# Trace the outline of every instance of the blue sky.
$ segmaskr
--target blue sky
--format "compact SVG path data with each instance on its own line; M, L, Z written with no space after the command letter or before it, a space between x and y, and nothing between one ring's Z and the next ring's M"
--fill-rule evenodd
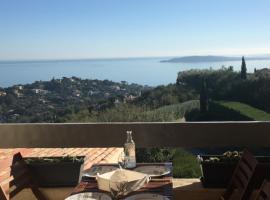
M269 24L270 16L270 0L162 0L22 0L0 0L0 60L27 59L58 59L120 57L165 56L197 55L208 54L240 55L257 54L270 54L270 28Z

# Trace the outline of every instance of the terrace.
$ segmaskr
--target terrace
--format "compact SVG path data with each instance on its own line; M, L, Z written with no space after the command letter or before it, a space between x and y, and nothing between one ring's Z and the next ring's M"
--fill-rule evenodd
M194 123L98 123L54 124L4 124L0 125L0 148L4 149L21 148L98 148L102 149L111 148L119 152L125 140L125 130L132 130L134 139L137 147L181 147L185 148L204 147L255 147L270 147L270 134L269 136L270 122L196 122ZM199 179L173 179L173 195L174 199L205 199L209 200L214 199L218 199L224 189L206 189L202 187ZM48 199L63 199L74 189L71 187L57 187L53 188L39 188ZM17 195L15 199L34 199L31 191L26 189ZM107 161L113 163L113 159Z

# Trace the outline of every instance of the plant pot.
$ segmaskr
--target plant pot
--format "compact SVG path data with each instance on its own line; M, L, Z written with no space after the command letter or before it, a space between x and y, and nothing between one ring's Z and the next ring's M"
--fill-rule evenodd
M31 162L27 164L32 174L40 187L52 187L67 186L71 186L73 187L77 185L80 180L81 176L81 173L83 169L84 161L84 157L80 156L76 157L74 158L76 158L80 160L81 161L69 161L65 160L61 161L62 157L43 157L46 159L60 159L60 161L56 162L40 162L40 158L30 158L25 158L26 162L28 160L26 159L31 159ZM36 162L35 163L35 159L38 161Z
M212 155L207 155L205 156L201 156L203 160L201 163L202 176L201 180L204 187L209 188L225 188L228 184L235 168L237 164L237 161L231 162L205 162L206 159L209 159L209 157L216 157L218 158L222 156ZM257 166L254 174L251 180L250 185L249 187L254 188L259 188L262 183L264 179L270 179L270 157L257 156L256 158L259 162Z

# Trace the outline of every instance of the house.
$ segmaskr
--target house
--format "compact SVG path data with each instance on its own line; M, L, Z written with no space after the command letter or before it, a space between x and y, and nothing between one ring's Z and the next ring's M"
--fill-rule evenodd
M81 92L78 90L74 90L72 93L73 96L80 97L81 96Z
M14 93L16 97L20 98L24 96L23 95L22 91L18 89L14 89L13 92Z
M0 97L3 97L7 95L8 94L4 91L0 91Z
M34 88L36 89L32 89L32 92L35 94L40 94L44 95L50 92L48 90L38 89Z
M23 86L22 85L18 85L14 87L19 90L23 90Z
M130 95L126 95L125 97L125 101L132 101L136 99L137 97L138 96Z
M121 88L117 85L114 85L110 87L114 90L115 90L119 91L120 89Z
M120 104L120 103L119 99L115 99L114 103L115 105Z
M107 92L103 95L107 98L111 95L111 94Z

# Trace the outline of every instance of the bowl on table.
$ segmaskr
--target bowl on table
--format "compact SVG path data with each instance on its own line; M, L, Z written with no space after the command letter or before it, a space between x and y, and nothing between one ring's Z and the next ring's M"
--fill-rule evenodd
M95 165L91 167L91 168L84 171L83 170L83 175L81 176L92 178L96 178L97 174L102 174L113 171L119 168L115 166L105 165Z
M160 165L145 165L143 166L139 166L134 169L134 171L135 171L146 174L153 178L158 177L165 176L171 173L171 168L168 166L162 165L158 166Z
M65 199L66 200L112 200L112 199L108 194L96 192L83 192L85 193L81 193L72 195Z

